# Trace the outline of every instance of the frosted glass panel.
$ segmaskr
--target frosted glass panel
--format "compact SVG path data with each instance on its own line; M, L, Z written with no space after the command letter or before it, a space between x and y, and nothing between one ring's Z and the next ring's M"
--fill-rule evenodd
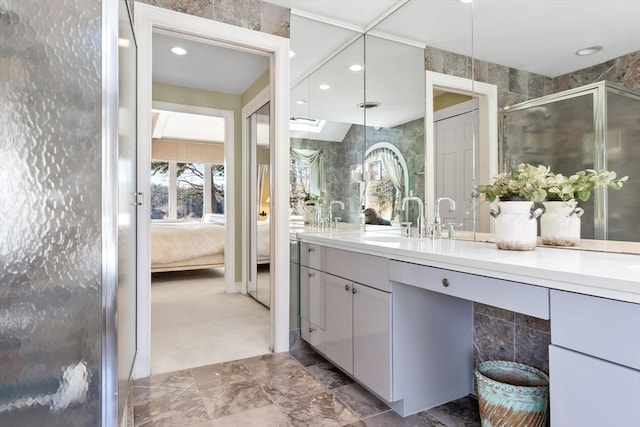
M554 172L569 175L586 168L593 168L595 156L594 150L595 144L593 112L593 93L583 95L505 113L503 123L503 159L505 168L509 170L516 167L520 163L540 164L550 166ZM585 211L582 219L582 238L594 239L594 197L587 202L579 202Z
M95 426L100 424L101 346L101 119L101 3L94 0L56 1L25 0L4 1L0 2L0 123L0 237L0 418L1 426ZM63 388L63 372L78 382L78 387Z
M620 191L608 191L608 208L610 214L608 218L608 238L612 240L633 241L640 241L640 172L640 96L628 94L624 95L608 90L607 99L607 107L608 123L606 147L607 168L615 171L620 177L629 175L629 180Z

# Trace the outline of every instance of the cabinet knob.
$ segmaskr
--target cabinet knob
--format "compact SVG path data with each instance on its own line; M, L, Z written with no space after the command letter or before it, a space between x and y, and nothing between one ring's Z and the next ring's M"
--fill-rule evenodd
M309 272L308 275L309 278L311 278L315 276L315 273L313 272Z
M350 285L346 284L345 286L345 290L348 291L351 289Z
M352 287L352 292L354 295L357 291L358 290L354 287Z
M448 279L447 278L443 278L445 279L442 279L442 285L445 287L449 287L450 283Z
M313 333L315 330L315 328L313 327L311 327L307 330L309 330L309 333Z
M308 247L307 250L309 253L314 251L316 249L312 247Z

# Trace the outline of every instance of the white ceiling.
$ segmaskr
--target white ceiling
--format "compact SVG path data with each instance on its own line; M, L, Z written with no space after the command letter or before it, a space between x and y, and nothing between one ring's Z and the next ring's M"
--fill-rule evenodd
M424 75L422 46L430 46L487 61L553 77L597 64L640 49L640 0L476 0L472 6L453 0L262 0L292 9L290 44L296 54L291 60L292 103L290 114L344 123L363 123L363 111L355 106L364 99L362 76L346 69L354 63L364 63L362 41L358 36L363 32L410 44L398 44L380 39L367 38L367 100L382 102L382 107L367 110L367 125L386 127L409 121L424 114ZM268 57L154 33L153 48L153 81L228 93L240 94L269 67ZM577 49L600 44L605 48L596 55L581 57L574 54ZM179 58L168 51L178 43L190 53ZM339 138L345 126L329 126L334 132L330 139ZM333 86L327 91L319 91L316 86L322 81ZM300 98L308 102L303 105L294 104Z

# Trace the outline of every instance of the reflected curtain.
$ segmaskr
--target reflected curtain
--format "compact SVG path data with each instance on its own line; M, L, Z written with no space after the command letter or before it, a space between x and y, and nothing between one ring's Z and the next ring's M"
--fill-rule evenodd
M259 213L261 209L261 203L264 198L265 194L265 183L269 178L269 164L259 164L257 170L257 202L256 207Z
M378 150L378 157L381 161L383 170L390 179L391 182L396 189L393 212L393 217L400 213L400 204L405 190L404 185L404 171L394 152L385 148Z
M322 154L323 154L322 150L316 150L300 149L290 148L290 154L293 159L304 165L308 165L310 169L309 186L309 193L321 196L326 195L326 183L324 177L324 162Z

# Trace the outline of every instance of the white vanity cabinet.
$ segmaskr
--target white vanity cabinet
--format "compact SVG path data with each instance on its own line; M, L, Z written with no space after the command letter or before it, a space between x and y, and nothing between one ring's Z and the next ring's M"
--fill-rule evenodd
M391 294L388 290L388 259L329 248L325 248L325 300L326 308L324 341L318 348L325 356L364 385L387 401L392 400L391 387ZM375 286L381 286L386 289L377 289L362 282L373 281ZM371 269L353 268L363 264L370 264Z
M595 427L605 426L628 427L640 425L640 341L640 305L562 291L552 290L550 295L551 315L551 344L549 352L551 426L556 427Z
M322 270L324 263L324 249L322 246L305 243L300 243L300 273L299 277L300 285L300 319L301 337L314 346L322 346L325 327L325 293L324 278L325 274Z

